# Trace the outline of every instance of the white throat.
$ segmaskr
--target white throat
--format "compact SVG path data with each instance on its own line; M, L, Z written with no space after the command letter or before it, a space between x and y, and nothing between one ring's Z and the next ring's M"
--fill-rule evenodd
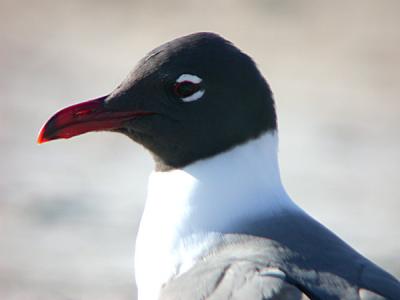
M213 244L217 243L221 234L232 232L235 224L261 216L266 219L284 210L298 209L288 196L281 183L277 156L278 138L276 133L266 133L261 136L213 157L195 162L183 168L166 172L153 172L150 177L148 195L137 239L135 261L135 269L139 292L139 299L157 299L159 287L172 277L178 275L186 270Z

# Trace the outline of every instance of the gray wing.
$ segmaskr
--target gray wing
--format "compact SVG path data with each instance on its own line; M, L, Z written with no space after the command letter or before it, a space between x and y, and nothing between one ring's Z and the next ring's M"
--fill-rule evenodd
M400 300L400 282L391 275L361 255L329 230L311 217L304 213L295 214L289 213L269 220L256 220L249 224L240 224L241 228L237 230L245 234L263 237L267 240L272 240L280 246L287 248L290 254L285 257L281 255L271 256L267 254L265 258L276 262L285 272L287 276L303 289L307 291L307 295L312 299L375 299L379 296L387 299ZM374 293L375 298L371 298Z
M242 299L246 300L283 299L287 300L308 299L321 299L325 300L342 299L367 300L400 299L400 284L396 279L367 260L350 248L344 247L344 243L333 243L340 246L321 253L324 248L322 244L311 243L313 249L319 249L319 253L311 251L307 253L300 253L275 240L247 235L233 234L228 234L223 236L223 242L213 250L211 254L201 260L185 273L175 278L163 286L160 300L181 300L185 299L202 300L237 300ZM320 257L311 257L318 254Z
M279 259L291 256L289 251L275 242L267 239L244 235L229 234L224 236L223 241L211 254L201 260L188 271L164 285L161 292L160 300L182 300L186 299L201 300L238 300L242 299L249 300L288 300L295 300L310 299L286 274L280 266Z
M300 290L286 281L286 275L278 269L272 268L266 268L260 269L257 265L250 261L237 261L232 263L210 266L204 265L196 267L187 274L172 281L163 288L161 298L163 300L182 300L187 299L200 300L223 300L227 299L234 300L278 300L290 299L297 300L310 299Z

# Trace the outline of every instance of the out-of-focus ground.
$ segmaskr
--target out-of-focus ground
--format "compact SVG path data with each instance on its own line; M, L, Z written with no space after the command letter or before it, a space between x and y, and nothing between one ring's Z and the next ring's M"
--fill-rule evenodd
M255 58L273 88L277 102L280 127L280 156L283 179L288 191L299 204L361 252L396 275L400 276L400 195L399 186L400 146L400 1L291 1L287 0L263 1L85 1L79 0L63 1L43 0L35 1L1 0L0 8L0 299L15 300L30 299L136 299L133 269L134 240L145 196L147 176L153 166L150 157L144 150L119 134L90 134L67 141L59 141L39 146L35 144L36 135L43 122L59 108L83 100L106 94L114 88L145 53L161 43L178 36L197 31L214 31L220 33Z

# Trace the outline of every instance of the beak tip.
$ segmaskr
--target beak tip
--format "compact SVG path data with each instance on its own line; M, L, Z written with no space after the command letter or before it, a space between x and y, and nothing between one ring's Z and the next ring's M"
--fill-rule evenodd
M49 140L49 138L45 136L46 130L46 126L47 125L43 126L38 135L37 140L37 144L42 144L47 142L51 140L50 138Z
M39 136L38 136L36 141L38 145L39 144L42 144L46 142L47 140L44 138L43 137L40 133Z
M37 144L42 144L47 142L48 140L40 138L37 139Z

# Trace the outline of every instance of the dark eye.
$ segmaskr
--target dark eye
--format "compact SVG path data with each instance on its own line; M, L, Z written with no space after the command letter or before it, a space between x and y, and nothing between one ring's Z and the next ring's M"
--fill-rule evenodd
M204 95L205 91L201 84L202 80L199 76L192 74L181 74L176 80L173 86L173 90L174 94L178 97L184 102L190 102L198 100Z
M184 81L180 82L175 82L173 90L174 90L174 94L180 98L186 98L192 95L201 89L200 84L197 84L190 81Z

